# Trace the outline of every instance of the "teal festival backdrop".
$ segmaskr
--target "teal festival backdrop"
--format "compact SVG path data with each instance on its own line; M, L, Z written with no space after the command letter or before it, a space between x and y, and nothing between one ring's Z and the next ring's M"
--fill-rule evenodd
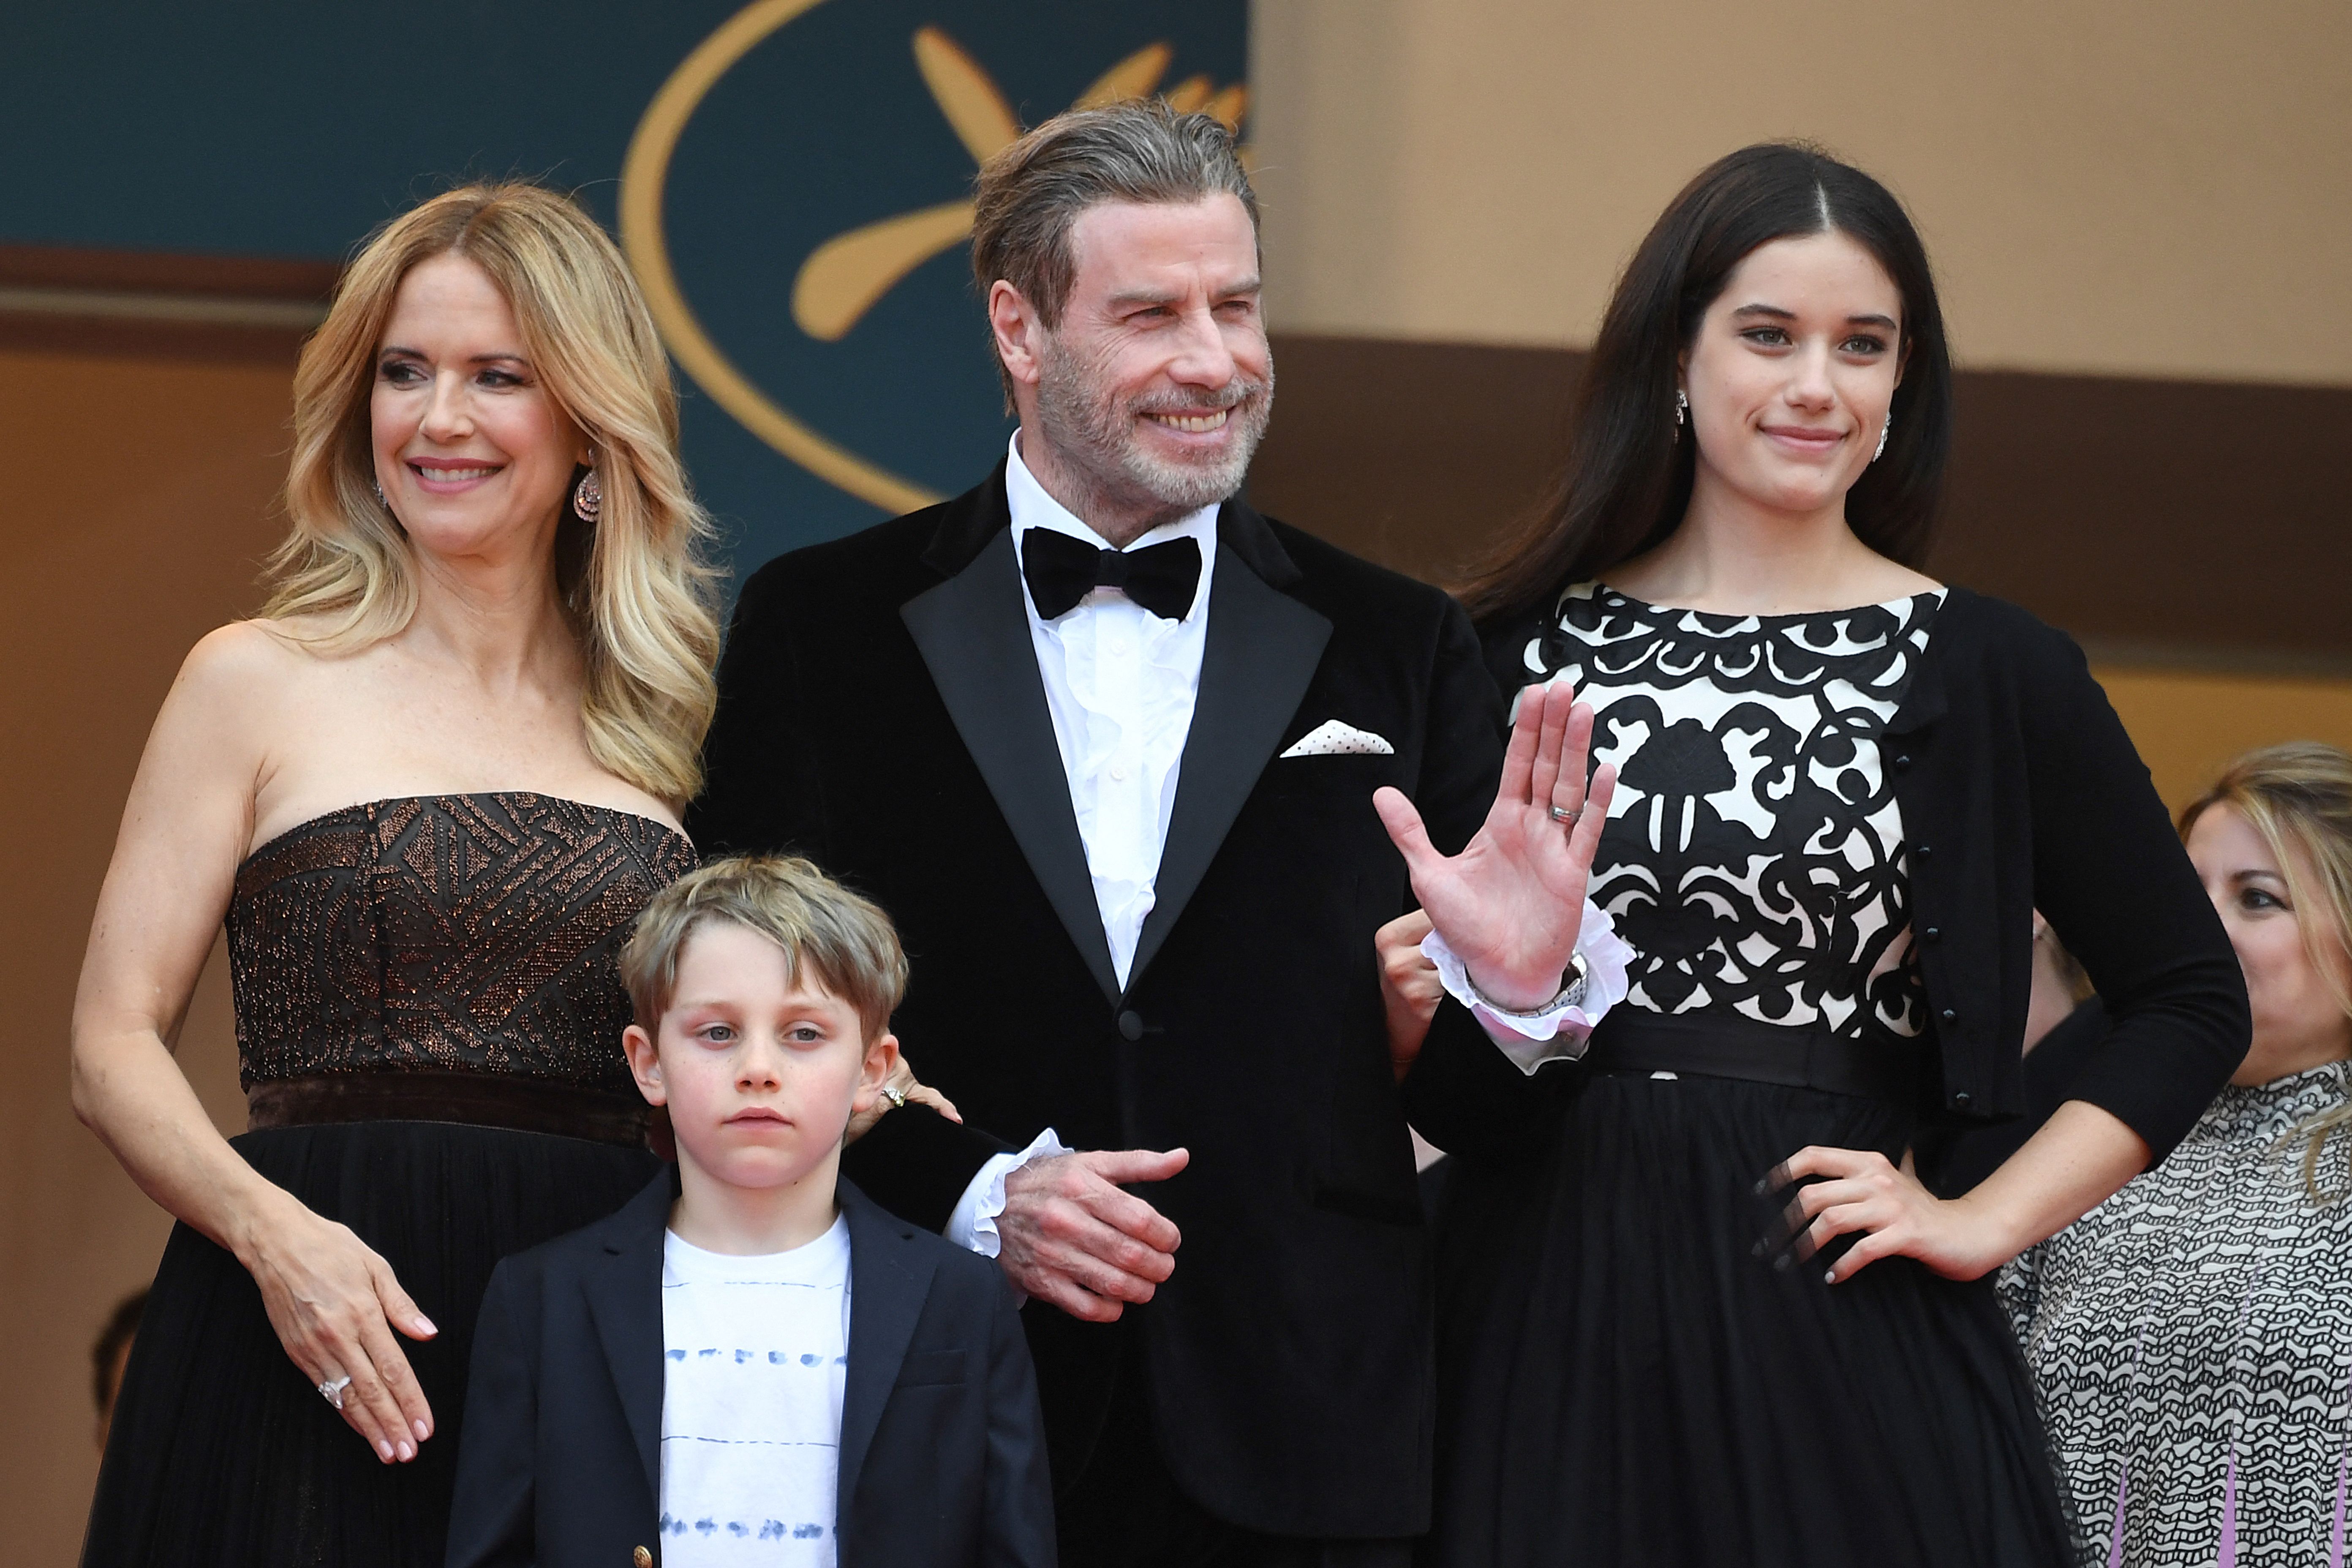
M1247 0L635 0L309 3L223 0L205 5L87 0L57 7L8 6L0 42L0 244L337 260L386 217L462 177L524 174L572 189L620 237L652 300L686 387L685 447L699 491L722 521L738 575L781 551L846 532L978 480L1010 435L965 263L969 186L978 156L1072 102L1156 91L1236 123L1245 112Z

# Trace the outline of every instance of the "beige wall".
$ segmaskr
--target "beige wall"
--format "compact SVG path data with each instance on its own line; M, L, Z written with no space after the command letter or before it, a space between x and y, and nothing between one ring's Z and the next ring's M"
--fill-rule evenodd
M59 1565L75 1561L96 1468L88 1348L114 1302L149 1279L170 1225L75 1119L68 1099L67 1037L75 980L118 816L151 719L188 647L206 629L251 608L256 560L278 533L266 512L282 474L290 365L79 357L0 352L0 733L7 737L0 795L0 992L15 1022L6 1043L12 1067L0 1097L0 1506L11 1562ZM226 1131L243 1129L227 985L217 951L184 1028L180 1059Z
M1350 335L1580 345L1589 342L1615 272L1674 191L1713 157L1754 140L1797 135L1819 140L1886 180L1914 210L1938 267L1958 353L1969 367L2352 384L2352 6L2340 0L1805 0L1766 10L1720 0L1256 0L1253 48L1254 134L1265 201L1271 313L1282 330Z

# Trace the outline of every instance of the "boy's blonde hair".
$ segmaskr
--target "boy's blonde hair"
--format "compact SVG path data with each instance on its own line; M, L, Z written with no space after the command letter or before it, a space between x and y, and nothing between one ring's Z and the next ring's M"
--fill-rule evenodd
M837 883L805 858L781 856L740 856L715 860L669 884L647 901L619 956L618 967L638 1025L655 1037L674 994L679 957L694 930L708 921L726 921L767 937L782 950L794 983L804 973L857 1012L867 1044L882 1036L906 989L908 964L890 919L877 905Z

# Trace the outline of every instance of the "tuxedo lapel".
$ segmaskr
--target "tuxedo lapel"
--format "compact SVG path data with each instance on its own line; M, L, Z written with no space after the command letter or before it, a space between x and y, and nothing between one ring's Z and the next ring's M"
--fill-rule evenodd
M606 1222L605 1258L583 1278L591 1312L653 1496L658 1499L660 1485L659 1439L665 1370L661 1290L663 1243L668 1209L675 1195L674 1169Z
M905 603L900 611L954 723L1041 888L1108 998L1117 998L1118 987L1038 668L1008 518L949 580ZM1004 510L1002 473L968 501ZM970 533L973 519L958 515L942 523L941 535Z
M1156 883L1156 901L1142 928L1129 980L1132 990L1182 912L1303 700L1333 628L1327 618L1278 589L1297 577L1297 569L1262 520L1240 503L1229 502L1222 514L1195 713L1181 757L1177 793Z
M845 1179L837 1186L838 1201L849 1222L851 1247L850 1326L847 1371L838 1453L837 1519L849 1520L857 1480L927 1299L936 1263L915 1246L906 1224L887 1214Z

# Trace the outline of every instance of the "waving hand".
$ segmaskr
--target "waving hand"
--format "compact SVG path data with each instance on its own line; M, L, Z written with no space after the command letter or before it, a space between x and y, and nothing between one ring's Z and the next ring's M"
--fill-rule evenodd
M1435 929L1465 963L1475 987L1494 1004L1514 1011L1538 1009L1559 991L1576 946L1590 873L1616 781L1613 768L1604 765L1585 784L1594 713L1561 681L1523 691L1495 803L1479 832L1458 856L1445 857L1432 844L1417 809L1401 791L1383 787L1373 803L1407 864L1412 888Z

